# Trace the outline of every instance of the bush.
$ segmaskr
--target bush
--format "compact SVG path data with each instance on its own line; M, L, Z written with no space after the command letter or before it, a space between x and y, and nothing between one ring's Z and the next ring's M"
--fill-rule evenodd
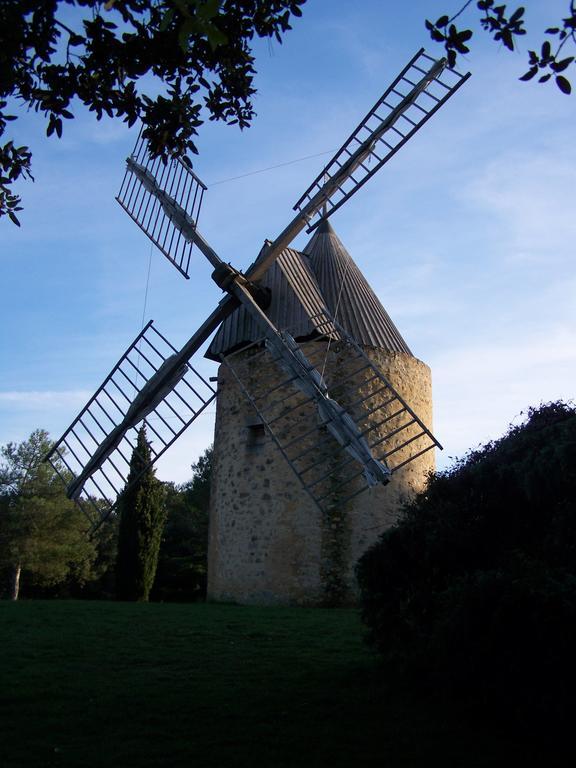
M192 466L193 478L179 487L169 483L165 484L168 517L160 548L157 574L155 584L151 594L151 599L165 601L195 601L205 599L207 582L208 527L209 521L210 488L212 472L213 449L210 445Z
M408 679L417 679L452 698L479 703L527 722L566 722L571 709L576 672L576 409L561 402L530 409L524 425L512 427L503 438L469 454L451 469L431 477L426 491L405 508L403 518L364 555L356 568L362 593L363 618L369 628L369 640L380 652L388 668Z

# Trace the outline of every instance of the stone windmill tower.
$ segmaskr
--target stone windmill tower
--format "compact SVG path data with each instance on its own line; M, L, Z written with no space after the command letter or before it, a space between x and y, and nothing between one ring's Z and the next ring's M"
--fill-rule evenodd
M355 595L354 565L368 546L396 519L401 504L424 486L426 476L434 467L434 451L426 451L402 467L387 486L379 485L351 497L347 484L336 490L336 509L323 513L311 499L262 423L235 374L253 390L256 385L270 392L278 385L278 373L273 365L262 366L253 356L258 334L242 307L224 322L206 354L216 361L232 354L234 369L223 361L219 369L210 529L208 594L211 599L254 603L319 605L353 602ZM274 297L268 312L274 322L291 329L296 341L305 345L307 357L318 357L327 380L337 381L358 367L348 345L315 332L313 317L325 309L375 364L428 427L433 423L430 368L416 358L327 220L322 222L303 252L286 249L263 279ZM394 427L397 403L387 409L388 391L384 389L372 396L368 421L377 430L380 423ZM318 431L323 430L310 410L300 417ZM363 376L369 379L370 369Z
M151 438L151 459L142 461L144 471L157 460L218 396L209 581L210 598L265 603L342 604L354 599L354 563L379 532L394 520L401 502L420 487L433 463L432 447L440 445L431 432L430 370L414 357L327 220L385 165L468 78L420 50L409 62L294 206L295 215L274 241L266 241L260 255L244 274L220 258L200 232L197 224L205 188L186 158L153 158L143 137L130 155L117 201L182 275L188 278L192 247L196 247L213 267L212 278L226 295L179 350L150 321L134 340L47 457L67 485L67 495L79 503L95 528L114 511L120 493L137 480L129 466L142 422ZM194 358L211 338L207 356L220 363L217 388L195 367ZM315 234L302 253L289 247L302 230Z

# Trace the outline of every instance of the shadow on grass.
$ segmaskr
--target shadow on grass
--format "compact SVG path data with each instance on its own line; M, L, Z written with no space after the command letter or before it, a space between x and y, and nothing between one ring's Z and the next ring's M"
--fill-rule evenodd
M40 768L44 766L201 766L205 767L276 766L431 766L491 766L507 764L542 764L545 755L501 729L476 725L415 696L393 691L380 674L377 658L363 644L363 628L352 610L260 609L234 606L34 601L0 605L0 629L3 641L0 681L0 708L2 768ZM551 766L551 754L546 754L545 765Z

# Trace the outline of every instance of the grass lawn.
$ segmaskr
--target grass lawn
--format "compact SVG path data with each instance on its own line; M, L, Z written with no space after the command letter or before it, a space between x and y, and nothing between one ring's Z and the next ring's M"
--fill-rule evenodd
M506 735L507 731L461 722L425 702L390 694L379 672L377 660L362 643L363 629L355 611L341 610L251 608L224 605L148 604L60 601L0 602L0 764L2 768L165 766L255 767L434 766L453 767L555 765L554 756Z

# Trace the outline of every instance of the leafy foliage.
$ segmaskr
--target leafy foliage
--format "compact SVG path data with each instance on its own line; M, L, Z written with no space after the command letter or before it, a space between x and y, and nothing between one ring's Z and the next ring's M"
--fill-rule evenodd
M96 555L92 570L90 579L80 585L73 583L66 590L60 589L55 593L43 597L68 597L86 599L111 600L115 598L116 592L116 567L119 521L117 515L113 514L106 519L97 529L89 535L95 548Z
M560 90L566 94L571 94L571 84L563 73L575 60L575 56L561 57L561 53L566 43L576 44L576 0L570 0L567 18L561 19L562 25L546 29L545 34L555 39L556 48L553 52L551 41L545 40L542 44L540 54L529 50L529 70L518 79L525 81L530 80L540 73L538 82L545 83L553 77ZM476 5L480 13L480 26L493 36L494 41L502 43L508 50L515 51L516 38L525 35L524 18L525 9L521 5L508 15L506 4L497 5L494 0L478 0ZM474 36L471 29L459 30L453 22L471 5L472 0L468 0L452 18L445 14L438 18L436 22L426 20L425 24L433 40L444 45L450 68L455 66L458 54L468 53L469 49L466 43Z
M199 458L197 462L192 465L193 476L191 481L183 487L189 495L191 500L197 508L208 514L210 501L210 493L213 465L213 446L209 446Z
M24 583L51 586L71 579L78 584L85 583L91 576L96 554L94 545L86 536L87 522L75 505L66 498L61 480L51 466L43 461L51 446L48 434L43 430L35 430L28 439L19 444L9 443L1 449L0 480L0 567L9 575L22 574ZM18 581L15 582L13 598L18 596Z
M156 581L151 596L153 600L172 601L192 601L205 598L206 589L209 507L213 451L211 446L202 454L197 463L192 466L193 474L192 480L178 487L166 483L166 504L168 515L161 544Z
M403 518L361 559L357 570L362 591L363 617L370 630L369 640L381 653L388 666L427 683L437 690L531 722L544 719L565 723L576 682L576 530L576 409L561 402L529 410L526 424L512 427L502 439L470 453L452 469L432 477L425 492L406 508Z
M155 477L154 471L150 466L150 449L144 425L139 431L137 443L132 455L126 489L121 494L118 505L120 518L119 527L117 561L117 597L123 600L148 601L156 573L160 544L167 513L164 501L164 490L162 485ZM143 467L148 467L143 473Z
M254 116L252 100L255 69L251 46L254 36L273 37L281 43L282 35L290 29L291 16L301 16L300 7L306 0L111 0L104 4L99 0L26 0L0 3L0 137L15 116L6 114L8 96L47 116L47 135L62 136L64 121L74 119L74 99L87 106L100 120L104 115L121 118L131 126L140 118L153 153L165 158L196 150L193 138L204 120L203 105L210 119L247 127ZM7 214L16 225L20 198L9 192L9 186L20 177L30 177L31 155L28 147L15 147L11 140L0 149L0 215ZM70 12L69 5L85 11L77 23L67 17L75 19L81 14Z
M300 17L305 0L110 0L104 4L101 0L25 0L0 3L0 137L6 132L8 122L16 120L8 101L9 97L47 117L47 135L61 137L65 122L74 118L75 102L82 102L99 120L105 115L121 119L130 125L141 119L153 154L165 158L197 152L194 139L206 118L247 127L255 115L253 107L255 64L252 48L253 37L273 38L281 43L293 17ZM576 0L570 0L567 17L545 31L551 39L544 42L539 53L530 50L529 69L520 79L529 80L539 74L539 83L553 79L564 94L572 91L566 72L575 57L562 55L563 46L576 43ZM11 191L11 185L21 178L31 178L31 150L11 140L0 146L0 213L19 226L20 197ZM507 14L506 5L496 5L494 0L477 0L481 27L511 51L517 37L525 34L523 6ZM468 53L472 30L458 28L454 22L473 2L468 0L457 13L426 22L431 38L444 45L450 66L454 66L458 55Z
M447 53L448 62L450 67L454 67L456 63L457 53L465 54L470 50L465 44L472 36L472 30L459 31L454 24L449 24L450 20L448 16L444 15L437 20L435 24L427 20L425 24L435 42L443 43Z

